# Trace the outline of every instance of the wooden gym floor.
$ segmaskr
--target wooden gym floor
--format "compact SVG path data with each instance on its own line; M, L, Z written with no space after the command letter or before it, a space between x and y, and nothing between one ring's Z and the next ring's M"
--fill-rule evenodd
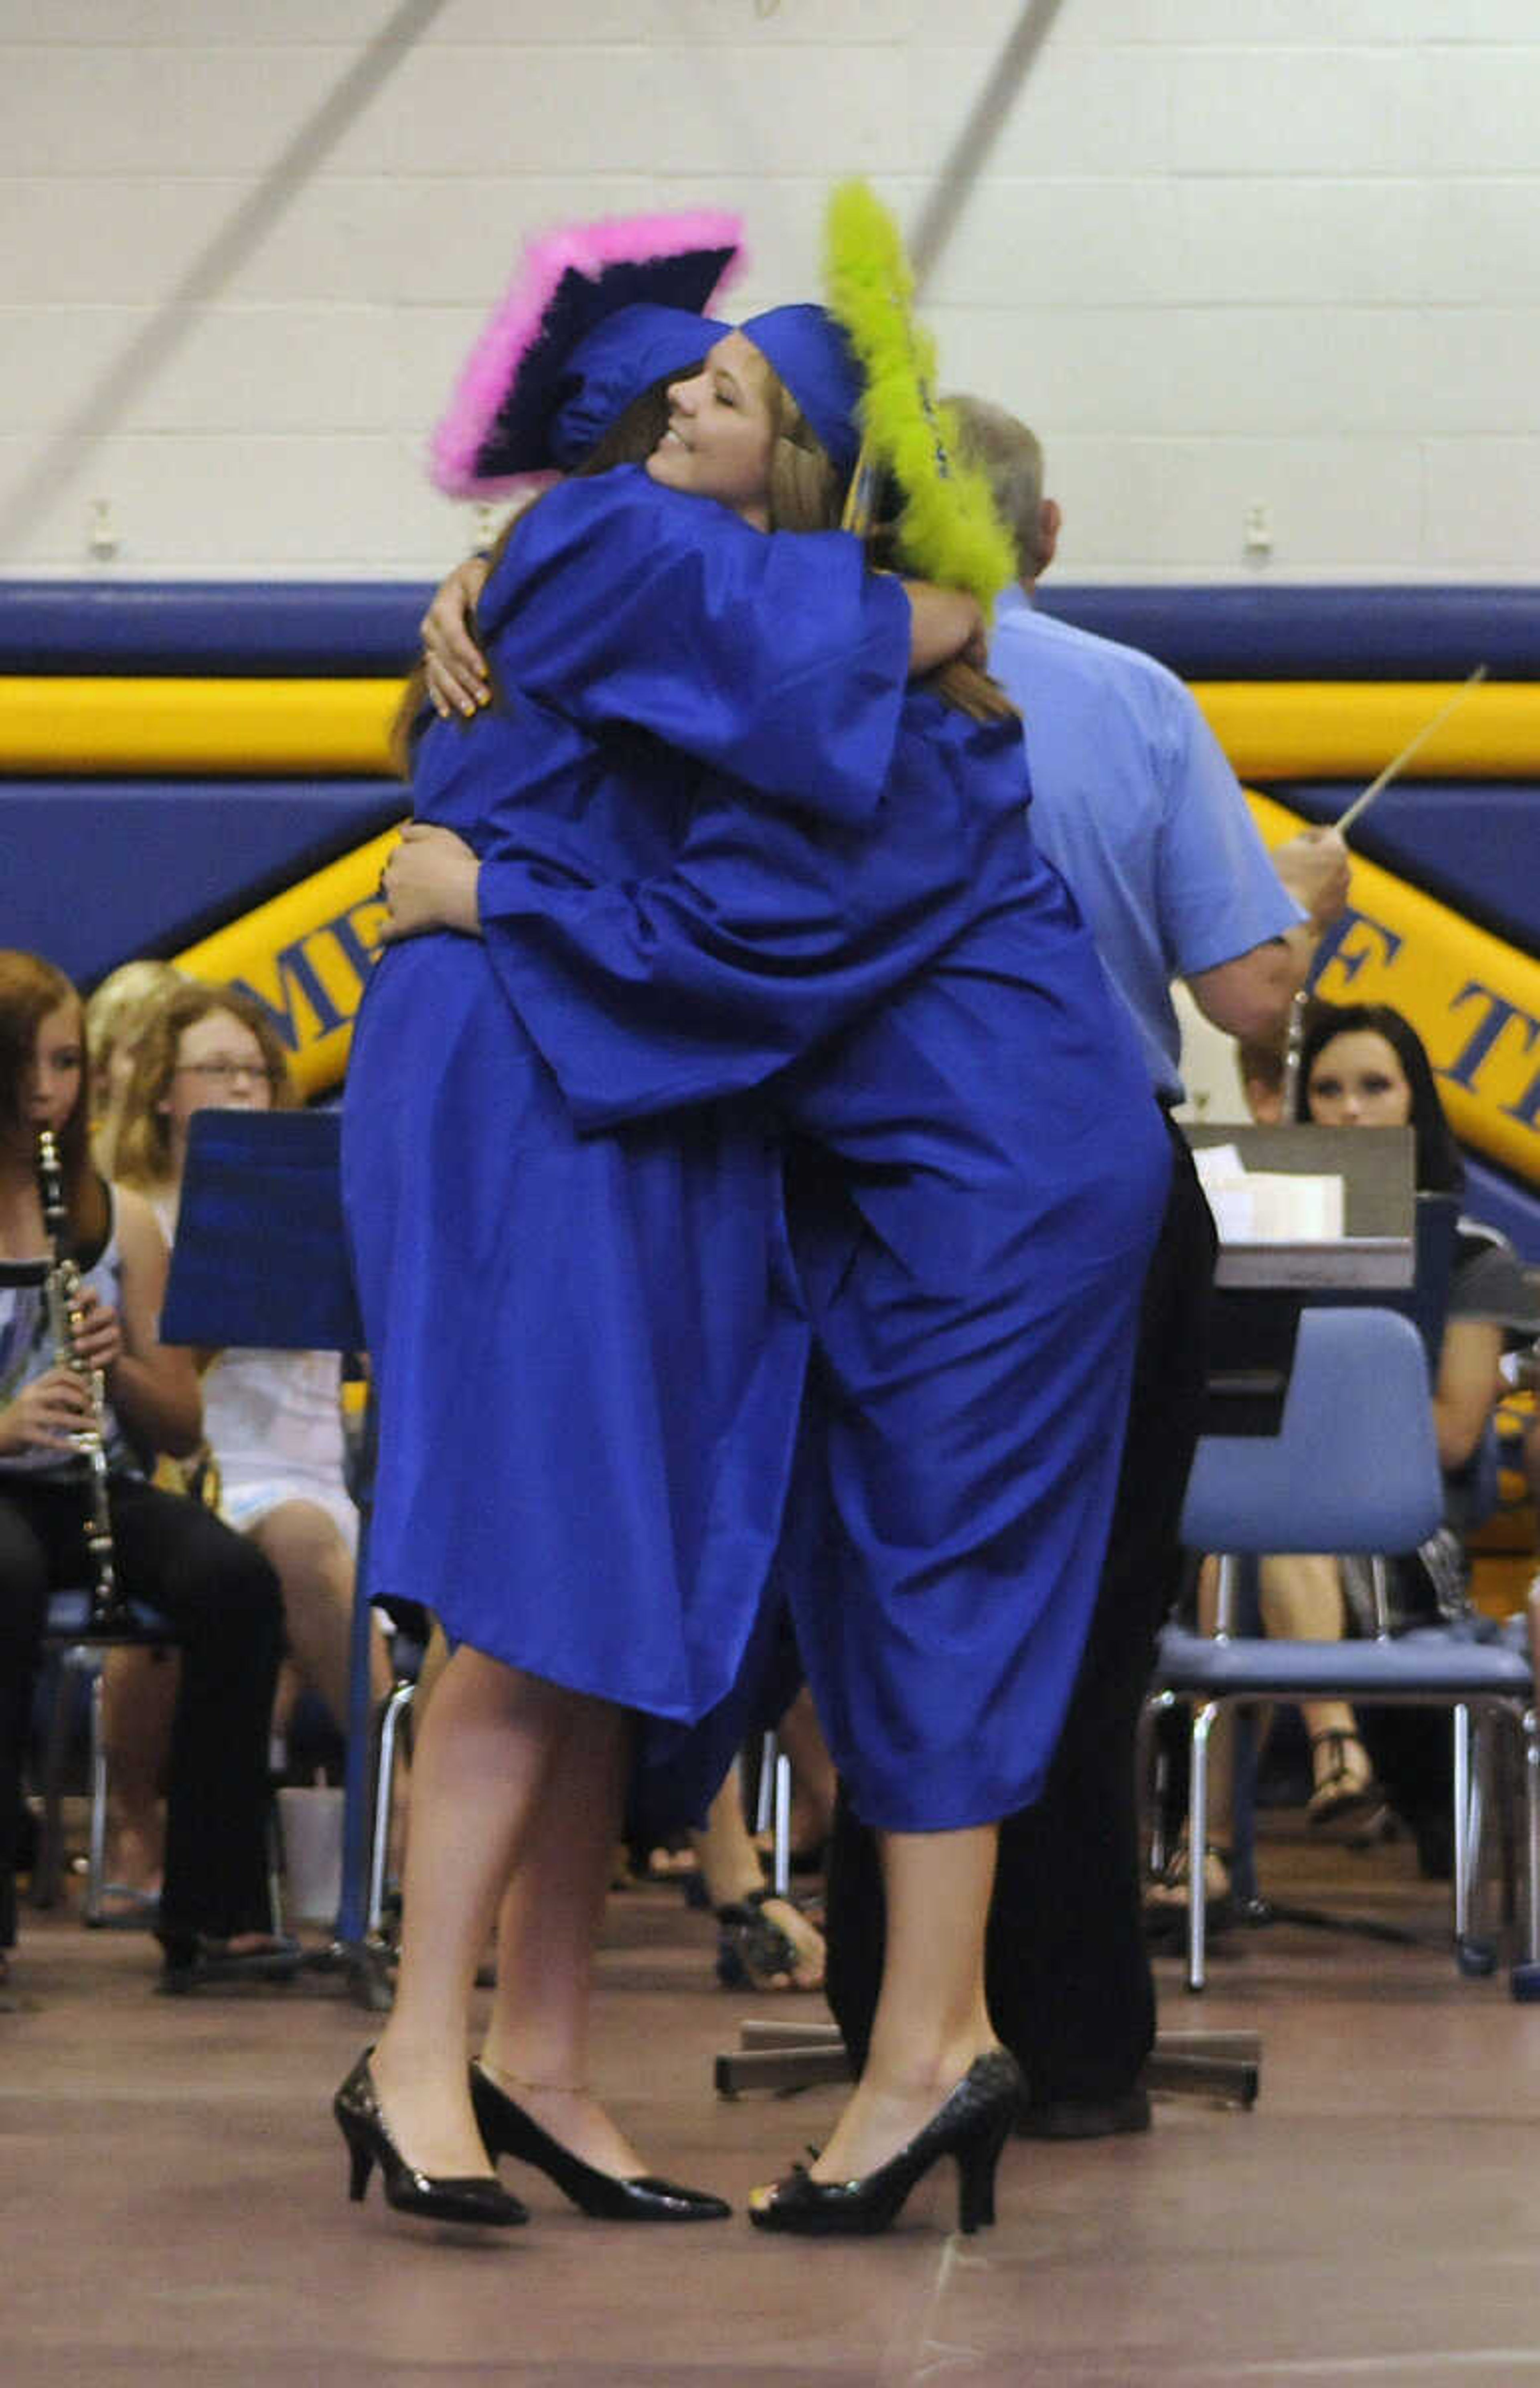
M1002 2168L999 2227L969 2242L950 2235L953 2175L934 2176L888 2238L848 2244L762 2240L742 2221L675 2231L587 2222L535 2176L504 2166L535 2210L531 2228L473 2244L387 2215L372 2184L365 2209L346 2204L344 2153L326 2103L369 2029L335 1985L170 2001L153 1994L152 1946L140 1936L83 1932L68 1914L28 1917L0 2027L0 2377L8 2388L145 2388L170 2378L202 2388L453 2388L477 2382L547 2388L844 2388L844 2383L1386 2383L1386 2388L1499 2388L1540 2378L1540 2009L1512 2003L1505 1978L1460 1980L1445 1946L1446 1893L1419 1881L1404 1846L1360 1857L1313 1848L1273 1822L1261 1869L1274 1894L1396 1919L1427 1931L1428 1946L1406 1949L1281 1924L1226 1936L1203 2000L1186 1998L1174 1959L1160 1965L1166 2026L1257 2028L1265 2048L1260 2102L1251 2114L1165 2098L1150 2135L1065 2148L1013 2142ZM742 2198L826 2128L839 2092L718 2102L710 2062L746 2015L822 2010L820 2001L726 1995L712 1983L713 1927L666 1886L649 1886L614 1899L601 1970L602 2084L658 2167Z

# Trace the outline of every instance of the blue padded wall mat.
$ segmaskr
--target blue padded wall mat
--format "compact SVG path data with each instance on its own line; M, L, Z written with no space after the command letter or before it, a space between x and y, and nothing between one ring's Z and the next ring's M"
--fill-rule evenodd
M0 784L0 942L41 952L87 988L120 961L143 953L170 954L354 846L403 816L403 791L392 782L373 780L306 782L9 781Z
M1540 955L1540 782L1458 781L1395 782L1374 804L1351 832L1351 844L1362 853L1528 953ZM1359 791L1355 784L1322 782L1269 784L1267 791L1313 821L1333 821Z
M406 673L421 650L419 623L433 592L430 584L394 582L208 582L81 584L77 582L0 581L0 670L15 674L94 673L322 677Z
M1187 679L1460 679L1483 662L1494 679L1540 679L1540 586L1416 588L1298 585L1087 587L1050 578L1040 594L1045 611L1151 652ZM0 671L79 672L374 674L404 670L415 655L430 586L415 582L0 581Z
M1540 679L1540 586L1417 588L1375 586L1059 587L1050 576L1038 594L1043 610L1092 631L1145 650L1187 680L1462 680L1483 662L1493 680Z

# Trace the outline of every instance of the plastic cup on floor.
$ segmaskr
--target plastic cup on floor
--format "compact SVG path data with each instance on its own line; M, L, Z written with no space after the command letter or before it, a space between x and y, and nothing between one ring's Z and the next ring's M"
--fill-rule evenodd
M344 1790L319 1785L280 1788L277 1796L288 1911L294 1919L330 1923L336 1915L341 1894Z

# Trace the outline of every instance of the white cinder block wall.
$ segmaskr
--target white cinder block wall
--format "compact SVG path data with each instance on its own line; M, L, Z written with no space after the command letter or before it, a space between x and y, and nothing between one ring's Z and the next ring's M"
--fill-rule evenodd
M951 228L927 287L948 380L1002 397L1041 428L1069 524L1061 570L1078 579L1540 578L1540 16L1538 0L19 0L0 3L0 572L118 576L434 574L470 542L470 515L427 489L421 444L524 234L575 215L704 202L742 208L755 255L742 306L814 293L822 192L842 171L869 173L913 230L940 207ZM1260 506L1272 547L1247 553L1245 518Z

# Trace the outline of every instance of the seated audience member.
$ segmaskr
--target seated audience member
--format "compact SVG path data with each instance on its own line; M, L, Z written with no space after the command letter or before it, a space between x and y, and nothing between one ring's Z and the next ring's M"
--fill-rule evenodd
M358 1513L345 1483L339 1353L245 1349L202 1355L204 1430L223 1519L253 1541L278 1572L290 1660L298 1682L320 1694L339 1730L346 1727ZM144 1014L113 1143L117 1175L148 1200L169 1241L174 1238L190 1121L204 1107L260 1110L295 1101L284 1049L263 1008L239 991L183 983ZM143 1793L154 1784L146 1750L148 1712L133 1713L145 1676L119 1668L108 1739L114 1768ZM390 1676L383 1638L376 1630L372 1663L376 1698L388 1691ZM127 1820L127 1838L135 1848L143 1846L143 1818Z
M1472 1501L1480 1453L1503 1385L1499 1366L1507 1327L1531 1307L1518 1264L1503 1237L1464 1216L1458 1222L1452 1279L1432 1404L1445 1497L1445 1521L1418 1554L1392 1561L1392 1613L1403 1626L1459 1614L1467 1599L1463 1536L1475 1521ZM1306 1814L1313 1826L1332 1837L1364 1845L1380 1836L1390 1805L1415 1835L1425 1871L1437 1875L1448 1872L1451 1810L1449 1727L1443 1716L1415 1709L1366 1708L1361 1721L1347 1703L1302 1704L1315 1778ZM1317 1001L1307 1015L1297 1097L1298 1118L1333 1127L1413 1126L1419 1190L1459 1195L1464 1170L1422 1043L1402 1014L1383 1005L1335 1006ZM1269 1556L1259 1564L1259 1606L1263 1631L1282 1637L1322 1641L1375 1629L1369 1591L1360 1569L1330 1556L1298 1554ZM1216 1848L1209 1852L1210 1883L1222 1852L1229 1805L1228 1762L1218 1755L1214 1765Z
M113 1753L108 1780L108 1882L102 1892L101 1915L108 1922L153 1924L158 1915L163 1841L164 1764L177 1696L178 1661L174 1646L158 1649L123 1648L107 1652L103 1665L104 1712ZM171 963L138 957L117 967L95 989L85 1004L85 1036L91 1061L90 1111L94 1158L110 1179L118 1120L132 1068L140 1023L159 997L188 982ZM155 1477L169 1490L183 1490L183 1466L162 1454ZM133 1731L120 1736L114 1725L127 1705L133 1716Z
M90 1114L95 1158L110 1177L118 1121L133 1065L140 1023L158 998L188 982L172 964L144 957L120 965L97 985L85 1004L85 1034L91 1059Z
M294 1950L271 1935L266 1848L269 1718L283 1635L277 1581L265 1557L201 1506L146 1481L144 1454L158 1448L186 1454L197 1444L201 1423L197 1378L189 1355L160 1344L156 1327L166 1280L166 1248L149 1205L93 1168L87 1148L87 1061L79 997L64 974L31 953L0 951L0 1259L27 1264L51 1257L38 1174L40 1131L52 1131L60 1157L70 1255L81 1271L70 1355L60 1356L45 1289L22 1283L0 1289L0 1882L8 1899L14 1875L28 1717L50 1592L92 1581L79 1436L96 1425L89 1372L99 1372L114 1565L119 1586L168 1616L182 1648L181 1677L170 1741L165 1869L158 1924L170 1988L292 1965Z
M1477 1220L1460 1216L1444 1333L1432 1394L1435 1435L1445 1490L1445 1524L1418 1555L1394 1562L1392 1600L1400 1622L1415 1623L1460 1613L1467 1600L1464 1539L1476 1521L1475 1501L1482 1450L1503 1386L1499 1366L1508 1328L1532 1308L1516 1257L1504 1237ZM1417 1185L1421 1191L1462 1194L1465 1174L1421 1040L1401 1014L1386 1005L1315 1005L1306 1023L1297 1114L1322 1125L1354 1128L1411 1124L1415 1132ZM1394 1809L1413 1830L1427 1872L1448 1872L1450 1823L1448 1722L1429 1711L1378 1709L1365 1712L1362 1738L1327 1744L1325 1778L1318 1764L1316 1798L1334 1772L1344 1794L1351 1795L1369 1770L1366 1743ZM1269 1632L1299 1633L1298 1610L1263 1573L1263 1619ZM1341 1632L1344 1598L1354 1602L1360 1631L1373 1628L1351 1569L1338 1584L1333 1630Z

